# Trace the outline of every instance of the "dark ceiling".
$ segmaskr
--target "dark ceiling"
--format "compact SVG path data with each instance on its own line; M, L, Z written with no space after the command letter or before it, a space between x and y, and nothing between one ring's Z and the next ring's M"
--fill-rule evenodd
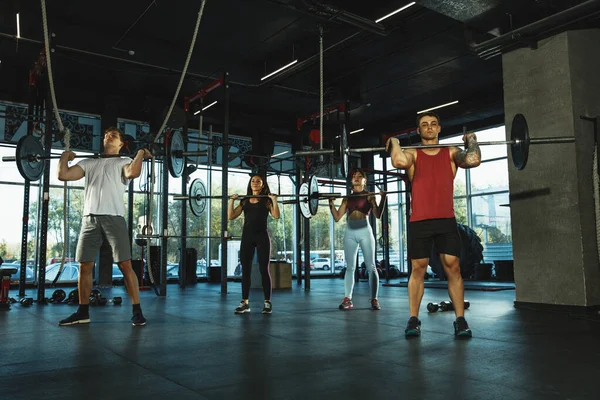
M404 0L341 1L334 0L207 0L191 62L177 104L183 106L183 96L191 96L227 71L230 79L231 134L244 135L271 134L275 139L291 142L296 135L296 119L319 111L319 26L323 26L324 64L324 107L348 102L350 106L349 129L366 128L358 136L380 145L381 135L414 128L416 111L458 99L458 104L439 110L446 135L462 131L464 125L470 130L504 123L501 57L495 57L506 49L535 44L536 39L567 28L597 27L598 1L520 0L469 0L461 1L425 0L377 24L375 20L407 4ZM187 54L201 2L188 0L106 0L102 1L46 0L50 30L56 34L52 59L59 108L100 115L109 107L118 107L119 117L149 121L173 99ZM0 4L0 100L27 103L29 69L42 48L43 34L40 2L36 0L2 0ZM218 131L225 112L221 102L206 111L205 122L214 124ZM262 76L294 60L299 63L261 83ZM207 96L205 104L223 98L223 90L216 90ZM549 16L565 18L529 28L530 24ZM21 39L16 40L16 11L20 11ZM507 38L501 35L521 28L526 33Z

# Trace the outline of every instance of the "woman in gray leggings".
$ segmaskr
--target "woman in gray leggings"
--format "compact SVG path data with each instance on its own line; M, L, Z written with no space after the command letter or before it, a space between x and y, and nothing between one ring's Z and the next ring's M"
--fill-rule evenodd
M354 285L354 277L358 249L360 245L369 277L369 283L371 291L370 305L373 310L381 310L377 297L379 285L379 278L375 266L375 239L368 218L371 209L376 218L380 218L386 199L386 191L380 191L381 199L378 206L375 198L375 194L365 191L367 178L365 172L356 168L352 173L352 194L344 198L340 207L336 209L332 198L328 202L334 219L337 223L345 213L347 216L347 224L344 239L344 250L347 267L345 275L345 296L339 307L340 310L353 309L352 297Z

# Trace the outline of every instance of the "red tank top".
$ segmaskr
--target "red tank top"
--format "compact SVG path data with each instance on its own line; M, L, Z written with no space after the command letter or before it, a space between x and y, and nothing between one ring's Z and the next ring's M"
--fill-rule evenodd
M372 207L371 203L368 200L368 196L352 197L350 196L347 201L346 209L347 211L347 215L350 215L353 211L357 210L368 216ZM354 194L366 193L364 190L363 192L353 193Z
M411 213L410 222L432 219L445 218L455 218L453 199L454 176L451 165L449 148L441 148L439 152L435 155L428 155L421 150L417 149L417 156L412 183L411 196Z

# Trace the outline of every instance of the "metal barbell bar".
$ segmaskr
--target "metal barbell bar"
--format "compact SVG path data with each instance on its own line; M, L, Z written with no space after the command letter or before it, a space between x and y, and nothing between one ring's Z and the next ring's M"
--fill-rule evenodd
M225 196L227 195L196 195L193 197L197 200L204 199L222 199L225 197L231 198L231 195ZM240 195L235 199L242 200L250 198L268 198L270 195ZM175 200L187 200L191 197L187 195L177 195L172 197ZM296 194L277 194L276 197L299 197L302 195ZM319 196L323 196L320 193Z
M534 138L529 140L529 144L546 144L567 143L575 142L575 137L557 137L555 138L547 137L545 138ZM413 149L436 148L457 147L464 146L464 143L444 143L442 144L414 145L402 146L402 149ZM477 142L477 144L481 146L502 145L522 145L523 142L519 140L507 140L505 141L491 141ZM380 152L387 151L386 147L371 147L367 148L348 149L348 153L357 153Z
M28 162L40 162L47 159L60 159L61 157L60 155L56 155L46 156L39 154L32 154L25 157L21 157L20 160L24 160ZM95 155L89 154L91 155L75 155L75 158L109 158L130 157L134 156L123 154L101 154ZM3 156L2 159L3 162L13 162L17 161L17 156Z
M298 204L302 214L305 218L309 218L317 213L319 198L336 197L334 198L342 197L341 193L331 193L323 194L319 193L318 182L316 177L312 176L308 182L304 182L299 188L298 194L281 194L277 197L293 197L298 199L293 202ZM221 199L231 196L219 195L207 195L205 186L201 179L195 179L191 184L189 190L189 195L177 196L173 196L173 200L188 200L190 208L193 214L200 217L206 207L206 199ZM253 198L265 198L269 195L242 195L237 199Z
M2 162L16 162L18 170L25 180L35 181L41 178L43 174L45 166L44 160L51 159L59 159L62 155L45 155L44 147L39 139L31 135L25 135L18 142L16 148L15 156L6 156L2 157ZM188 156L196 156L207 155L208 151L183 151L183 139L180 133L178 132L170 135L165 152L171 174L174 178L181 176L185 163L184 157ZM76 153L75 158L106 158L133 157L136 155L114 154L87 154L77 155Z
M516 114L512 121L511 130L511 140L501 141L490 141L478 142L479 146L502 145L510 145L514 165L519 170L524 169L528 160L529 146L532 144L547 144L570 143L575 142L575 137L570 136L564 137L552 137L530 138L526 118L521 114ZM373 147L352 149L347 147L347 135L345 131L340 135L339 149L308 150L298 151L294 154L299 157L323 155L331 155L341 157L342 176L347 176L349 169L349 153L358 153L383 152L387 151L387 147ZM464 143L445 143L443 144L416 145L402 146L402 149L417 149L432 148L459 147L464 145Z
M151 234L149 235L141 234L136 235L136 239L157 239L165 237L166 238L177 238L200 239L216 239L237 240L241 240L241 237L233 236L226 237L216 236L209 236L187 235L167 235Z
M369 193L364 193L344 195L340 193L319 193L318 198L333 199L345 198L362 197L374 196L379 194L379 192L373 192ZM283 201L279 203L283 204L294 204L301 201L306 202L310 201L306 198L299 200L291 201L293 200L287 201ZM408 192L404 190L399 190L397 191L386 191L386 195L389 194L394 194ZM323 203L318 203L321 204Z

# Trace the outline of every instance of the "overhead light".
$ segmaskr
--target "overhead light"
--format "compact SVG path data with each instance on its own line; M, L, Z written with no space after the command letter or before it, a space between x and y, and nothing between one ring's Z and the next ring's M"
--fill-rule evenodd
M455 101L440 105L430 108L423 110L417 112L417 114L423 113L429 111L430 111L444 107L456 104L460 101L457 100Z
M204 111L209 108L216 104L219 101L214 101L214 102L204 107L200 110L197 111L193 114L195 115L199 114L202 111Z
M280 153L273 155L270 157L272 158L280 156L289 152L289 149L288 151L284 151Z
M16 21L17 33L16 37L19 38L21 37L20 32L20 22L19 13L16 13Z
M350 132L350 134L354 134L359 132L364 131L364 128L361 128Z
M412 2L408 4L386 15L376 20L375 22L378 23L400 12L416 4L416 2Z
M266 79L269 77L274 75L291 66L295 64L298 60L297 59L292 62L286 65L271 73L261 78L261 81Z

